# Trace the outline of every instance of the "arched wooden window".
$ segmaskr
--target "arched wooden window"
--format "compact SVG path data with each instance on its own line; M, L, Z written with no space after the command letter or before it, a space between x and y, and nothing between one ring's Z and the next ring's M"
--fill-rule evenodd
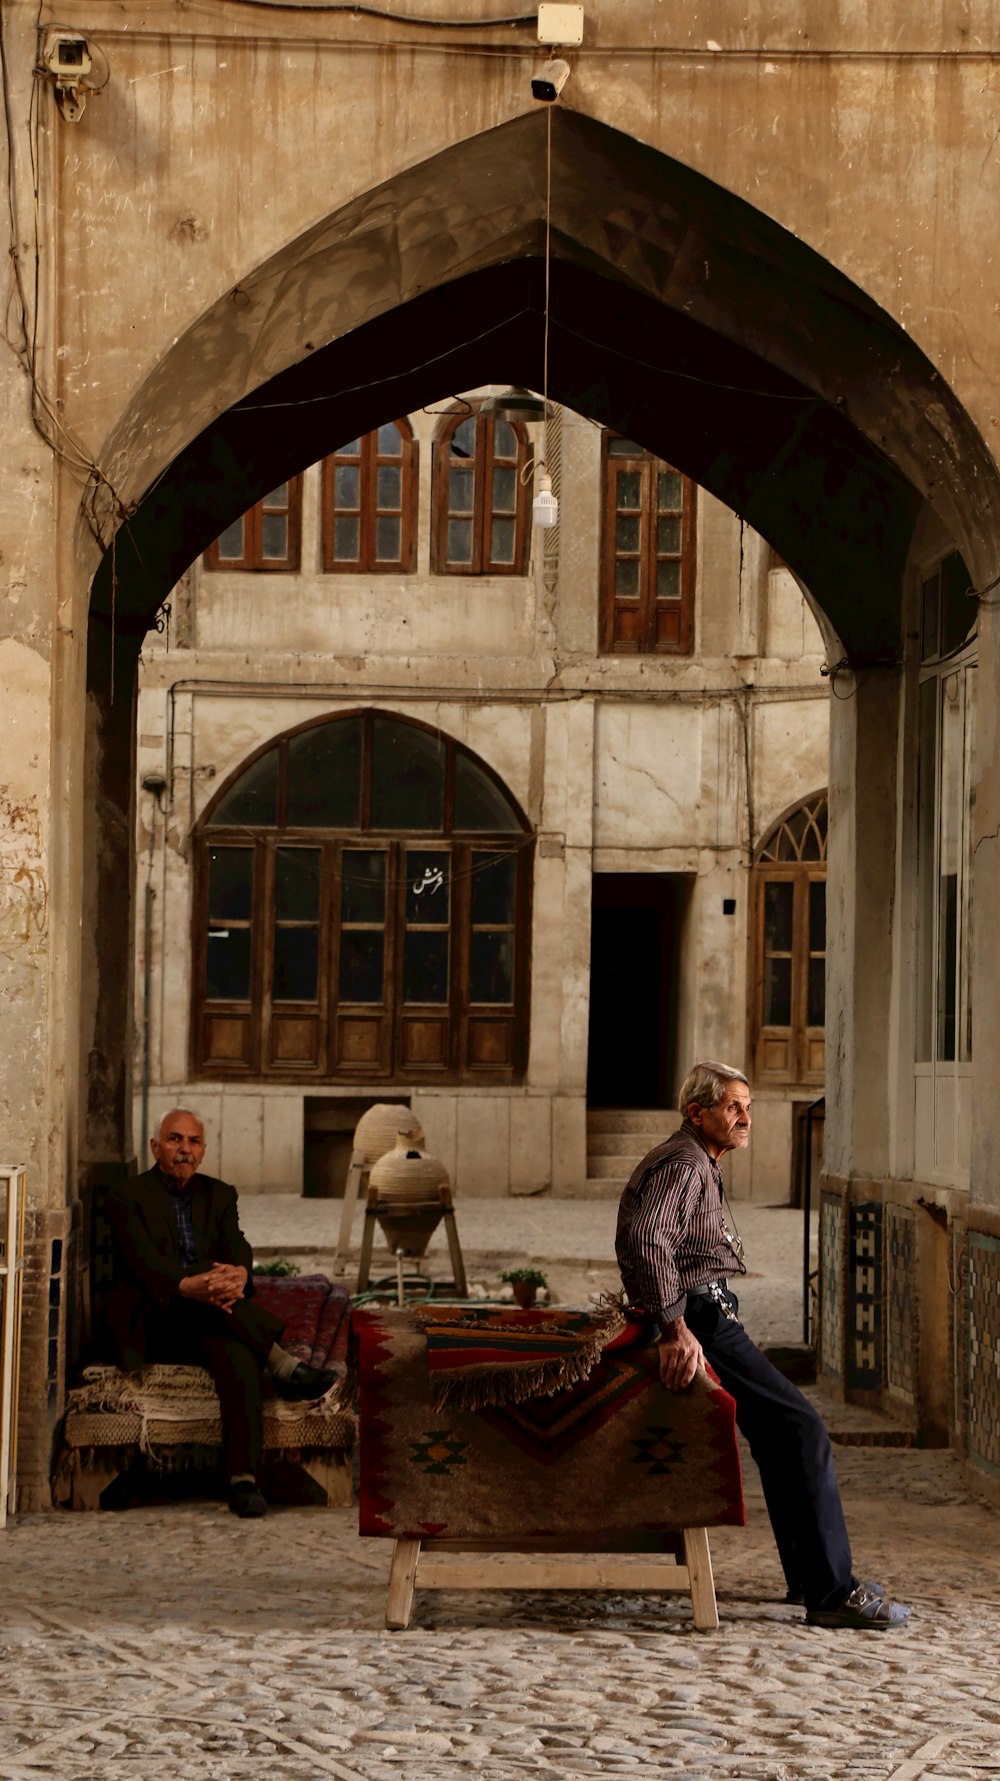
M827 796L825 790L798 804L775 824L757 850L752 873L751 922L752 963L751 1048L754 1080L808 1085L822 1083L824 1077L825 1029Z
M533 455L523 425L464 410L444 418L434 446L433 481L432 571L436 573L466 575L524 575L527 571L531 490L527 473Z
M301 558L301 476L296 476L279 485L236 520L209 546L204 559L209 570L298 571Z
M691 653L694 637L695 544L695 485L681 474L634 442L607 432L604 436L604 485L601 646L604 653Z
M340 447L323 461L322 490L323 569L345 573L411 572L414 568L416 536L417 448L408 420L400 418Z
M514 1081L526 1067L532 834L520 807L490 769L462 745L421 723L367 709L291 730L254 756L218 793L195 832L193 1067L201 1076L285 1080Z

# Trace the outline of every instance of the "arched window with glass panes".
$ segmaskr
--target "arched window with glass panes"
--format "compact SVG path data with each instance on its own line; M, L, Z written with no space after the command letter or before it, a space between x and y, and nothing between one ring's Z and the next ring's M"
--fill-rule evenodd
M774 824L757 850L752 871L751 922L751 1050L754 1080L816 1086L824 1080L825 1038L827 795L824 790L797 804Z
M531 449L523 425L464 409L443 419L434 446L431 568L434 573L465 575L522 575L526 573L530 538L530 479Z
M604 501L602 559L601 650L605 653L691 653L694 640L695 540L695 484L632 440L607 432L604 436Z
M205 566L211 570L297 571L300 567L301 547L302 477L296 476L278 486L227 527L205 552Z
M384 424L375 431L342 446L324 460L322 478L323 569L343 573L376 573L409 572L414 569L416 541L417 447L408 420L402 419Z
M294 1081L516 1081L525 1071L533 833L519 805L495 774L467 748L420 722L368 709L290 730L256 754L220 789L195 831L193 1067L203 1077Z

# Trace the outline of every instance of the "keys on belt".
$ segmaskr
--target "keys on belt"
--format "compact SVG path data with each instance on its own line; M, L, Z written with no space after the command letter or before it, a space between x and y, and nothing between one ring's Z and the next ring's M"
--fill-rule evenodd
M700 1286L688 1288L688 1296L702 1297L711 1300L728 1320L739 1323L739 1317L730 1305L727 1290L722 1282L717 1280Z

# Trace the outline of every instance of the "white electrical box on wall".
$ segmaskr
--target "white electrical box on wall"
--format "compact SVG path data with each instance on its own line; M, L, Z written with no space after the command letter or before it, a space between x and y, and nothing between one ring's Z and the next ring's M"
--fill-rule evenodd
M582 45L584 9L582 5L557 3L541 0L538 9L538 41L543 44L566 46Z

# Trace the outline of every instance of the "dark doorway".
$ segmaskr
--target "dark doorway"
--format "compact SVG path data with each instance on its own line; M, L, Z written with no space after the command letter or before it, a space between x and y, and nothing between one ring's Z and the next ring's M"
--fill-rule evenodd
M663 874L595 874L593 879L588 1074L588 1105L599 1107L670 1107L673 1094L677 1030L679 933L686 880Z

